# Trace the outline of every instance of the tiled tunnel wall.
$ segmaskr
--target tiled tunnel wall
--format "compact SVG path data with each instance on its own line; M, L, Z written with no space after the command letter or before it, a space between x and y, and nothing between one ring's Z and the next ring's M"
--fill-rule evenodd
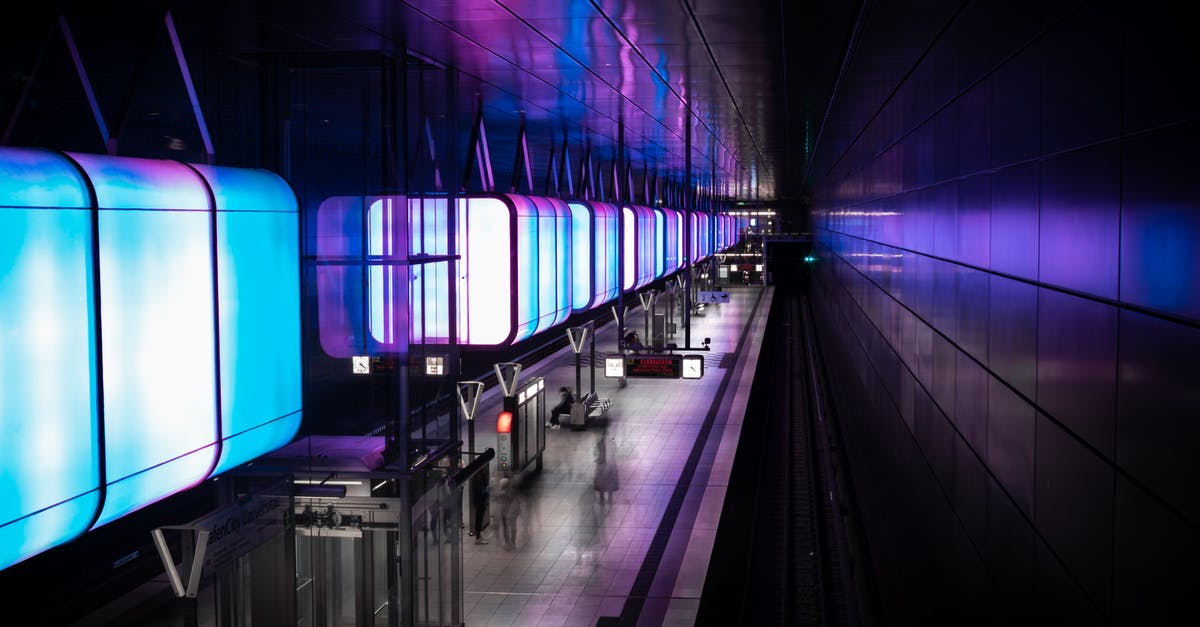
M874 570L888 624L908 624L960 615L1006 625L1020 617L1073 623L1164 624L1156 618L1197 616L1196 604L1185 602L1200 581L1200 191L1199 25L1179 4L1141 3L985 2L875 3L839 89L814 168L814 229L823 252L814 295Z

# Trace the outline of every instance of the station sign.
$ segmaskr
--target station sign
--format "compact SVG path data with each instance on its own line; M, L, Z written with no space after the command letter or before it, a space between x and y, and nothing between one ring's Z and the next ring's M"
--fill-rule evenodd
M639 355L625 356L625 377L630 378L682 378L682 356L669 354L667 355Z

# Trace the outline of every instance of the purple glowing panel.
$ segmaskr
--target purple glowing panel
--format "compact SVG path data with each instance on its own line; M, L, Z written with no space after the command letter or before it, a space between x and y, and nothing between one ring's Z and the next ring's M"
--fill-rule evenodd
M652 209L654 222L654 235L653 240L654 244L655 276L657 278L664 276L667 272L666 229L666 219L664 209Z
M542 328L539 318L540 305L539 282L539 274L546 271L542 266L542 249L539 245L539 209L529 197L511 195L506 198L512 205L516 223L515 238L516 263L513 269L513 275L516 285L517 305L513 341L516 342L531 336ZM547 265L555 263L553 259L546 259Z
M590 208L580 203L570 203L572 226L572 247L573 253L571 267L572 293L572 310L583 311L590 307L595 296L593 288L594 277L591 266L593 257L590 253L594 234L593 223L594 219Z
M447 343L449 336L449 289L448 262L435 262L409 266L410 282L409 306L411 325L411 341L415 343ZM409 210L410 255L446 255L449 251L447 199L422 197L409 199Z
M1042 169L1039 253L1039 277L1041 281L1109 298L1117 298L1118 266L1120 243L1120 146L1110 144L1086 149L1045 161Z
M333 357L345 358L366 353L367 346L363 298L367 280L363 268L346 265L323 265L322 261L348 261L361 259L363 254L365 203L364 197L332 197L323 201L318 208L315 246L318 263L315 268L317 291L317 314L321 347L324 352Z
M627 206L621 209L623 224L623 243L622 252L624 259L624 276L622 280L623 289L628 290L634 289L636 285L638 265L637 230L637 221L633 210Z
M465 344L478 345L498 345L513 340L514 321L512 306L515 270L511 244L516 226L515 220L511 220L511 210L504 200L492 197L459 199L459 251L462 256L459 262L458 309L460 341Z
M701 238L699 213L693 212L688 215L690 222L690 241L689 246L690 254L690 258L693 264L702 259L700 244Z
M86 184L76 168L62 156L48 151L0 148L0 313L0 465L0 570L83 533L99 505L100 474L95 375L91 217Z

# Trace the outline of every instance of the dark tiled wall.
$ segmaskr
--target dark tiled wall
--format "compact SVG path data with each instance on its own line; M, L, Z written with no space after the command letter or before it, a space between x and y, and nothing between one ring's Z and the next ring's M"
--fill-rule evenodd
M875 7L816 155L814 222L823 249L816 301L876 573L890 623L902 624L959 615L1003 624L1020 617L1090 623L1151 624L1170 614L1199 622L1197 605L1185 601L1200 584L1200 247L1200 26L1182 3L1010 2L920 3L926 38L896 37L886 16L904 2Z

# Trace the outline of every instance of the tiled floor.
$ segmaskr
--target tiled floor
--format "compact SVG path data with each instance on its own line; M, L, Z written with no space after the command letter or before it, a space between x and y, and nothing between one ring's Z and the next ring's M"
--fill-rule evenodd
M517 496L522 506L515 549L505 548L497 517L485 534L490 544L477 546L469 537L464 542L465 623L472 627L488 625L594 625L602 617L637 617L637 625L692 625L718 521L770 301L771 288L730 287L731 303L711 307L693 322L693 343L710 336L712 345L701 381L630 379L626 388L597 372L597 394L614 399L607 426L591 425L584 431L548 430L543 472L522 478ZM543 375L551 404L556 401L558 386L574 386L574 356L568 348L537 364L527 365L521 379ZM607 439L607 459L618 467L619 487L609 502L602 503L593 487L598 439ZM480 400L477 449L494 446L495 436L484 428L500 407L494 388ZM615 348L615 328L608 324L597 337L597 351ZM694 457L690 483L676 492L690 455ZM642 330L642 313L639 308L627 316L627 326ZM734 353L744 336L741 351L718 367L722 353ZM674 524L659 531L665 514L675 515ZM660 552L646 558L658 534ZM693 452L702 431L706 434L704 446ZM673 494L680 508L667 514ZM707 416L711 423L707 433L703 428Z

